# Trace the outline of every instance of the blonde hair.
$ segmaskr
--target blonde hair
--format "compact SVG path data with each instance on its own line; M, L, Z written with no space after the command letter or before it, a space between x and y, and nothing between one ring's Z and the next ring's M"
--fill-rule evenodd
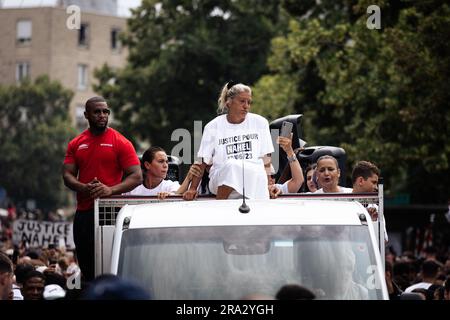
M251 88L248 86L241 83L234 84L234 82L230 81L224 85L219 96L218 101L218 111L217 109L218 114L224 114L228 113L228 108L226 104L228 101L232 99L239 94L243 92L247 92L251 94L252 94Z

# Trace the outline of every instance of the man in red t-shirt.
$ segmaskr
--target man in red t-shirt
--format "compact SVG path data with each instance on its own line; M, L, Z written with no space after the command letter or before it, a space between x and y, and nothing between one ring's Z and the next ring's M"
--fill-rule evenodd
M89 123L89 128L69 142L63 166L63 177L65 185L69 188L77 192L77 210L75 216L73 230L77 256L84 279L89 281L95 277L94 250L94 199L96 198L119 194L130 191L142 183L142 173L140 167L140 163L133 146L125 137L115 130L107 126L110 111L104 97L93 97L86 102L84 114Z

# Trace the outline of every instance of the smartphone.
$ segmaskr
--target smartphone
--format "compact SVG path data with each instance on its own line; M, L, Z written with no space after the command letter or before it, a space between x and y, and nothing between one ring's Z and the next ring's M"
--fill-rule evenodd
M288 137L289 138L292 131L293 126L292 122L284 121L283 122L281 127L281 131L280 136L284 137Z

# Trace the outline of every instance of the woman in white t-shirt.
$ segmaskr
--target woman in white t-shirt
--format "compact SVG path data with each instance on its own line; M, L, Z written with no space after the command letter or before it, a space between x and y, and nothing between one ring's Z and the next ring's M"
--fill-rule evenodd
M318 190L313 193L351 193L353 188L348 188L342 187L338 185L340 175L340 171L337 160L332 156L326 155L320 157L317 161L316 172L318 185L322 187Z
M274 151L271 138L268 121L261 116L249 112L252 100L252 92L250 87L243 84L230 81L223 88L218 100L220 115L211 121L205 127L197 157L202 158L201 168L202 172L209 166L209 189L219 199L224 199L240 197L243 193L245 182L245 197L252 199L269 199L267 176L264 167L270 165L270 154ZM197 186L200 180L194 178L189 190L184 193L184 200L193 200L197 195Z
M144 174L144 179L143 183L124 195L143 196L158 196L161 200L172 194L181 194L188 189L187 188L194 175L200 175L198 167L192 166L181 186L178 181L165 180L168 170L168 158L164 149L155 146L146 150L143 155L141 161Z

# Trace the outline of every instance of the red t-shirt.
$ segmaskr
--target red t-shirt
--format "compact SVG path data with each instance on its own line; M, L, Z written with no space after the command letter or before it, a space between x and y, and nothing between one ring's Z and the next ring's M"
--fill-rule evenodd
M83 183L91 182L96 176L99 181L108 186L113 186L119 184L122 180L123 173L124 169L134 165L139 165L140 163L133 146L129 140L112 128L107 128L105 132L98 136L93 135L89 130L86 130L69 142L64 162L64 164L76 164L78 171L78 180ZM87 210L92 209L95 201L88 196L77 193L77 210Z

